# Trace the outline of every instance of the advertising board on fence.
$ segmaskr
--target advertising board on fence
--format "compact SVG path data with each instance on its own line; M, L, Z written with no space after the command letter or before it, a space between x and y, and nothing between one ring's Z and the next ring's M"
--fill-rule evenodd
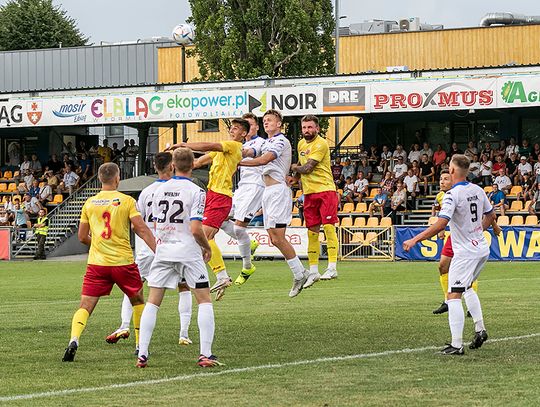
M519 226L513 227L502 227L502 232L500 236L495 236L491 230L484 232L485 237L490 245L490 253L489 260L510 261L536 261L540 260L540 228L534 227ZM439 260L444 241L435 237L417 244L410 252L405 252L402 247L403 242L411 238L426 229L426 227L395 227L395 252L396 258L407 260L428 260L437 261Z
M260 244L256 252L256 256L282 258L279 249L271 244L270 239L266 230L262 228L250 228L246 229L251 240L255 240ZM306 228L287 228L286 233L287 240L291 243L299 257L307 257L307 251L308 241ZM228 258L233 257L239 257L238 244L237 240L230 237L224 232L221 229L216 236L215 240L224 257Z

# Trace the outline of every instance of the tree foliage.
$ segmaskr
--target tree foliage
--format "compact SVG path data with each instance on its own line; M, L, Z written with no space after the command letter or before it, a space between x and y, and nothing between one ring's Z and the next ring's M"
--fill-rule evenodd
M267 75L271 77L325 74L334 73L334 45L332 40L334 25L331 0L190 0L192 15L191 21L196 27L196 46L194 52L198 58L199 68L202 79L208 80L231 79L247 79Z
M10 0L4 6L0 7L0 50L9 50L49 48L59 47L60 43L65 47L87 45L88 39L79 30L74 19L68 16L66 11L52 4L52 0Z

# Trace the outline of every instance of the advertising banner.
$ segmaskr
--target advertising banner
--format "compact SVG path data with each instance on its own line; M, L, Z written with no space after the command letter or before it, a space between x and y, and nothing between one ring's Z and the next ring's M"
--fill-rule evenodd
M11 232L10 228L0 228L0 260L10 260L11 254Z
M499 78L497 82L498 86L497 94L499 107L515 107L538 106L540 105L540 76L523 76L519 76L505 77Z
M370 109L372 113L381 112L430 111L445 110L476 109L496 108L496 97L497 83L496 79L468 79L450 79L430 80L426 79L405 81L389 81L371 84L371 104Z
M510 261L536 261L540 260L540 228L523 226L509 227L502 227L502 232L500 236L494 236L491 230L484 232L484 235L490 245L490 255L489 260ZM403 242L411 238L426 229L428 227L395 227L395 252L396 258L407 260L425 260L438 261L445 241L434 237L419 243L410 252L405 252L402 247Z
M259 242L259 246L256 252L256 256L267 257L282 258L283 256L277 248L271 244L270 239L266 230L262 228L250 228L246 229L251 240L255 240ZM302 227L298 228L293 227L286 230L286 238L291 243L299 257L307 257L307 248L308 244L307 229ZM240 257L238 249L238 242L221 230L216 235L215 240L222 253L223 257L229 258L232 257Z

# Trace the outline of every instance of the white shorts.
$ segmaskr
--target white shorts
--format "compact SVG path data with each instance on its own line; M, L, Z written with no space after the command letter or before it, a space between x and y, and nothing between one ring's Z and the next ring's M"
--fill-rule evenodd
M262 199L262 204L265 229L270 229L278 227L287 227L291 221L292 217L292 193L290 188L285 184L277 184L275 185L265 187Z
M205 288L209 288L209 282L207 269L205 264L202 260L198 261L185 261L181 262L175 261L168 261L160 260L156 258L153 262L147 279L148 287L176 289L184 280L191 289Z
M448 292L463 292L471 287L472 283L476 280L488 259L489 255L488 256L471 259L467 258L453 257L450 265L448 277Z
M232 215L233 219L243 222L249 222L262 207L262 199L265 188L262 186L254 184L243 184L234 192L233 199Z
M142 280L146 280L148 275L149 275L152 263L154 259L154 255L152 254L146 254L142 255L137 255L135 262L137 264Z

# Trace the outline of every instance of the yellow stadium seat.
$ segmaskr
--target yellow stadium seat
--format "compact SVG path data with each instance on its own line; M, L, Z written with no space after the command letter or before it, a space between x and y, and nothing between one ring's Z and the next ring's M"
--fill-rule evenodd
M511 220L511 225L514 226L520 226L524 224L523 216L519 215L514 215Z
M40 182L39 184L39 188L43 188L46 184L46 182Z
M493 188L492 186L485 186L484 189L485 193L487 194L491 192L492 192Z
M338 189L337 192L340 197L343 193L343 189Z
M355 232L352 237L351 242L352 243L363 243L364 241L364 236L363 232Z
M431 216L428 221L428 225L432 225L432 224L436 223L436 222L438 219L439 218L435 216Z
M522 187L520 186L513 186L511 189L509 194L507 195L510 196L515 196L519 193L522 192Z
M354 204L349 202L350 203L345 203L342 210L340 211L343 213L350 213L354 211Z
M10 172L9 170L4 172L4 176L3 177L8 180L13 178L13 174L11 170Z
M303 193L303 191L301 190L297 190L295 196L296 199L300 197Z
M348 217L344 217L346 218L342 218L340 226L345 227L351 227L353 226L353 222L352 218Z
M16 187L20 188L24 188L26 187L26 183L24 182L19 182L18 186Z
M379 225L379 221L377 217L369 217L367 221L367 227L378 227Z
M14 201L17 200L17 199L22 202L22 198L21 195L17 194L18 195L13 195L12 198L12 202L16 202Z
M365 202L361 202L356 204L355 212L363 213L367 212L367 205Z
M530 226L534 226L538 225L538 219L536 215L528 215L525 220L525 225Z
M20 177L20 171L17 170L16 172L15 170L11 176L11 178L15 178Z
M497 219L497 224L500 226L508 226L510 222L509 217L505 215L506 216L499 216Z
M522 201L513 201L511 204L510 209L508 210L513 211L522 211L523 209L523 205Z
M289 226L294 227L301 227L302 225L302 220L299 218L293 218Z
M373 188L370 190L370 194L369 196L370 198L374 198L377 194L378 190L378 188Z
M377 233L375 232L368 232L365 237L364 243L365 245L369 245L377 240Z
M526 201L526 202L524 206L524 210L527 211L528 211L530 206L533 203L531 202L533 201L530 200Z
M292 214L298 214L299 212L299 211L298 207L294 205L292 209Z
M0 183L0 192L6 192L7 190L7 184L5 183Z
M50 205L57 205L63 202L63 195L61 194L57 194L53 196L53 201L48 204Z
M380 222L380 226L383 227L391 227L392 225L392 219L389 217L383 217Z
M357 217L354 221L354 227L365 227L366 225L366 219L363 217Z
M7 192L13 192L17 191L17 187L16 183L9 183L7 190Z

